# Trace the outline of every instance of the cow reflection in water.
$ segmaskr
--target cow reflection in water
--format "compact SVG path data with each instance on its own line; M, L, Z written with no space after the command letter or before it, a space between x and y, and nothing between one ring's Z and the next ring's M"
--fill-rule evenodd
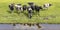
M40 24L31 24L25 23L27 24L12 24L15 25L14 28L14 29L21 30L37 30L42 27L38 25Z

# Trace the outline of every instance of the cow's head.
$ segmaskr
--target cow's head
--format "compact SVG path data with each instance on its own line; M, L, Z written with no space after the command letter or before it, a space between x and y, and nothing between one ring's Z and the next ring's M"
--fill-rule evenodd
M52 6L52 4L49 4L49 6Z

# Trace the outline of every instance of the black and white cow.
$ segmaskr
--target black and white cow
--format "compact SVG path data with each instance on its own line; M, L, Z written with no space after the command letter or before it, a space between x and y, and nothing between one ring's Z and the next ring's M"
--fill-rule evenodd
M15 7L17 11L20 11L18 10L23 11L23 9L21 5L22 4L16 4Z
M9 3L9 8L11 12L14 10L14 3L10 4Z
M38 12L42 9L43 9L42 6L34 5L34 3L32 2L30 2L28 3L31 8L32 8L33 12L35 11Z
M53 4L47 3L42 6L45 8L47 8L51 6Z
M26 9L28 10L28 14L29 18L32 18L32 8L30 6Z
M43 9L41 6L35 5L35 11L39 13L40 10Z
M36 6L32 5L31 6L33 12L34 14L35 8L35 7Z
M33 13L35 9L34 4L33 2L30 2L28 3L31 8L32 8L33 11Z

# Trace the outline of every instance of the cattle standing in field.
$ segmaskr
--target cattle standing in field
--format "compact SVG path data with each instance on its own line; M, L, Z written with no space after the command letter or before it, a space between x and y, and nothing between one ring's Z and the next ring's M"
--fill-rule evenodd
M18 10L23 11L21 4L16 4L15 7L17 11L20 11Z
M39 13L40 10L42 9L44 9L40 6L35 5L35 11Z
M45 8L47 8L51 6L51 4L49 3L47 3L42 6Z
M23 11L27 10L27 5L23 5L22 9L23 7Z
M14 9L14 3L10 4L9 3L9 7L11 11L11 13Z
M30 19L32 16L32 8L30 6L26 9L28 10L28 15Z
M34 13L34 9L37 13L38 12L42 9L44 9L40 6L36 5L35 6L33 2L30 2L28 3L31 8L32 8L32 9Z

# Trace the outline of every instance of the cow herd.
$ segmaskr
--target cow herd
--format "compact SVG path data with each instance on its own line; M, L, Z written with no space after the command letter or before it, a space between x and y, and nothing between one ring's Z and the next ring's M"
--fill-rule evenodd
M51 6L51 4L49 3L45 4L42 6L36 5L32 2L28 2L28 6L26 5L21 6L23 5L21 4L17 4L13 3L9 4L9 8L11 12L11 14L14 10L15 8L17 12L19 12L17 11L23 12L27 10L28 14L28 17L31 18L32 18L32 16L35 10L37 14L38 13L39 13L41 9L47 8Z

